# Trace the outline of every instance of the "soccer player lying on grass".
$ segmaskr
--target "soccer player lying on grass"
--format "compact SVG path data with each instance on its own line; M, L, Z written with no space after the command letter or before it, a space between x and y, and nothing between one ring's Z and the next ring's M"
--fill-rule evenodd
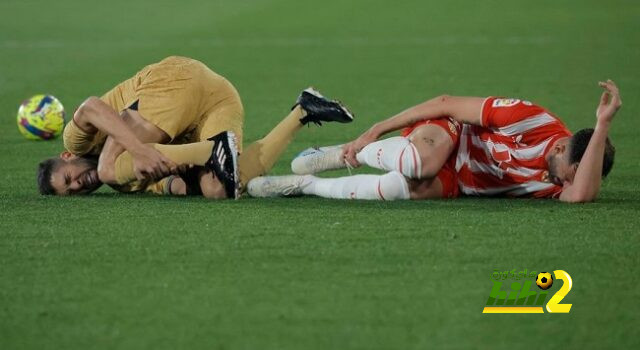
M105 183L122 192L136 192L145 191L162 194L200 194L208 198L237 198L249 180L268 171L301 127L310 122L319 124L323 121L351 122L352 115L337 102L327 100L312 89L303 90L289 115L262 139L252 144L242 153L242 138L244 111L239 95L231 83L198 61L182 57L170 57L146 67L131 78L118 85L101 98L89 97L78 109L64 130L63 139L66 150L59 156L40 162L37 179L40 193L61 195L84 194L92 192Z
M612 80L598 83L604 90L596 113L597 121L594 129L583 129L573 135L558 118L545 109L525 100L515 99L441 96L422 103L375 125L354 141L345 145L306 150L292 161L292 171L297 174L314 174L322 171L366 164L371 167L388 171L386 175L359 175L336 178L320 178L310 175L300 175L261 177L252 180L248 186L249 195L260 197L307 194L330 198L394 200L399 199L455 198L461 193L465 195L552 198L567 202L590 202L597 197L603 179L612 168L615 150L607 136L613 117L621 105L618 89ZM382 135L403 128L402 135L377 141Z

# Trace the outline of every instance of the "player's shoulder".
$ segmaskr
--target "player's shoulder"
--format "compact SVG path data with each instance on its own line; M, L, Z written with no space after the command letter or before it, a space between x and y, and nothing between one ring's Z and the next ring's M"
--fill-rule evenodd
M524 120L536 116L544 114L546 109L528 100L517 98L512 98L492 96L485 99L482 109L483 126L498 127L504 127Z
M509 97L495 96L490 96L485 100L484 104L484 108L499 109L524 109L533 111L535 110L546 111L546 109L540 105L530 101L526 99Z

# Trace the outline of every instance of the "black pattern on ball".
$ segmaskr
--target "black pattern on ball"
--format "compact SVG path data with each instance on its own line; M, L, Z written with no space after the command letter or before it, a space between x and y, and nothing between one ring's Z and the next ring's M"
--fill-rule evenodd
M549 289L552 286L553 282L553 278L551 274L547 272L540 272L536 277L536 284L540 289L545 290Z

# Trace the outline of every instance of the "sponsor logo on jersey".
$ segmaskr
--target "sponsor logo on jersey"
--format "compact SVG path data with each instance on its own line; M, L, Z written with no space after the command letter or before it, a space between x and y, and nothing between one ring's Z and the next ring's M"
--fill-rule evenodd
M458 134L456 126L450 119L448 122L448 126L450 130L451 134L456 135Z
M508 107L513 106L520 102L520 99L495 99L492 106L495 107Z

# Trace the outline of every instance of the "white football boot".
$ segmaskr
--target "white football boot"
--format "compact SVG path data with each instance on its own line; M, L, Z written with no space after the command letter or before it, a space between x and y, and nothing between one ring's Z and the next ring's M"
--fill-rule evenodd
M297 155L291 162L291 169L294 174L303 175L314 174L325 171L342 169L347 167L342 157L342 145L308 148Z
M288 175L286 176L264 176L255 178L250 181L247 186L247 192L250 196L263 198L272 197L280 197L299 196L303 194L303 188L307 186L311 183L313 176Z

